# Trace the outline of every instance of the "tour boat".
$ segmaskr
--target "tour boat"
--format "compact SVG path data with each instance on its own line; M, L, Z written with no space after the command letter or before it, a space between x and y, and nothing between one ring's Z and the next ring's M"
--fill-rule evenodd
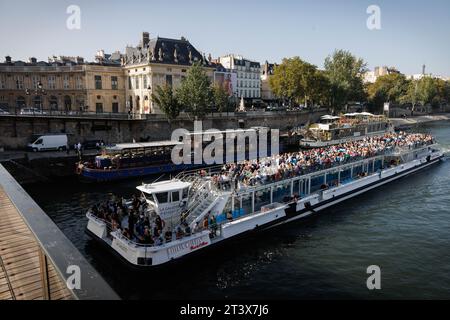
M171 180L139 185L136 189L140 192L146 208L145 215L151 219L159 216L166 224L165 228L169 233L169 239L160 243L145 244L131 240L123 235L121 229L115 230L107 220L100 218L90 210L87 213L88 222L87 231L94 238L104 244L125 261L129 265L145 269L165 264L237 237L315 215L320 211L368 191L438 163L444 154L433 141L426 145L385 150L377 155L322 169L315 169L297 176L255 186L244 185L231 180L224 180L218 184L213 171L200 174L196 172L183 172ZM211 220L214 216L214 223L205 226L202 222ZM180 236L174 233L180 230L181 225L185 228Z
M76 164L76 174L84 181L98 182L118 180L143 176L168 173L185 170L193 169L196 165L183 165L185 164L176 165L171 162L171 151L174 146L181 144L180 142L172 141L159 141L155 142L133 143L118 144L111 147L107 147L102 154L96 156L94 162L80 162Z
M305 148L317 148L340 144L349 141L361 140L367 137L383 134L387 132L392 132L394 129L392 125L386 117L382 115L374 115L370 113L362 112L364 113L348 113L341 116L334 116L328 115L322 116L320 122L310 125L304 134L304 138L300 140L300 147Z
M220 135L224 136L223 143L224 150L229 141L237 145L230 159L226 158L230 156L224 152L222 161L229 162L239 161L245 159L255 159L261 156L257 149L250 147L251 140L242 139L244 143L238 144L238 136L254 135L255 139L254 144L259 146L263 141L267 144L265 156L278 152L277 148L272 151L271 142L271 129L264 127L253 127L245 130L207 131L184 132L180 140L182 141L162 141L135 143L124 143L105 148L102 153L96 156L94 162L85 162L81 161L76 164L76 174L80 177L82 181L95 182L113 181L159 174L178 172L198 168L206 167L210 165L200 160L200 162L195 161L196 154L201 154L209 142L202 139L207 135ZM192 161L185 161L190 164L174 164L172 160L172 150L177 146L183 146L188 141L192 147L190 157ZM228 141L225 137L231 137Z

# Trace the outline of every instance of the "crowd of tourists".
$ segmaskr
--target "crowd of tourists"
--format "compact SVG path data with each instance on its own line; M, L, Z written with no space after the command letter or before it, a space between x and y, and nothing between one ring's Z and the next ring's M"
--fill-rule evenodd
M137 243L148 245L159 245L170 242L175 239L179 239L191 233L189 226L185 223L181 224L173 230L166 226L166 222L150 208L144 196L133 195L130 201L123 198L119 198L113 195L110 199L100 204L95 205L90 209L90 213L102 220L106 222L112 231L120 231L122 236Z
M379 136L367 137L358 141L350 141L340 144L326 147L307 150L301 150L297 152L282 154L263 159L245 161L240 163L227 164L223 166L221 172L213 177L215 183L220 186L224 186L233 182L237 186L241 184L253 186L267 183L301 175L322 169L328 168L345 163L371 157L378 155L385 154L398 148L407 149L415 148L433 143L433 137L428 134L398 132L400 133L389 133Z

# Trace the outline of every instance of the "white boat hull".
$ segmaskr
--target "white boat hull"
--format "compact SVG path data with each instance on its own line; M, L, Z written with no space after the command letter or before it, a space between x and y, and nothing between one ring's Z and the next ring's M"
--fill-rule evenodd
M111 233L112 241L106 236L106 226L102 227L97 221L90 221L96 219L88 214L88 230L98 239L108 244L111 248L131 265L142 267L148 267L160 265L189 255L199 250L254 231L269 229L290 222L306 218L320 211L373 189L428 167L440 161L443 156L442 152L436 151L426 157L410 161L406 163L374 173L370 175L333 188L312 194L294 203L287 204L273 203L269 210L242 217L222 224L220 230L220 236L211 240L209 230L196 233L189 237L178 240L159 246L151 247L138 245L116 233Z

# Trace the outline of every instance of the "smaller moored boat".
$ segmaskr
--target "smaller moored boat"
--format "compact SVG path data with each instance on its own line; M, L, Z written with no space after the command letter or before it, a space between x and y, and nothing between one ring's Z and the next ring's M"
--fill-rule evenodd
M171 141L156 141L158 142L130 143L118 144L114 146L105 148L101 154L95 157L94 162L79 162L76 166L76 172L82 180L96 182L117 180L143 176L168 173L195 168L195 165L185 164L176 165L171 162L171 153L174 146L182 144L181 142Z
M360 140L368 136L380 135L386 132L393 132L393 126L384 115L375 115L365 112L360 113L348 113L341 116L336 116L326 115L321 117L320 122L310 125L304 134L305 137L300 141L300 147L305 148L316 148L339 144L348 141Z

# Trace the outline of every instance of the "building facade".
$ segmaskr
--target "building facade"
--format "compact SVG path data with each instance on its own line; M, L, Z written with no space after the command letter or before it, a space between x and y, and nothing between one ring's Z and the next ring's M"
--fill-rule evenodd
M366 83L375 83L376 81L379 77L391 74L400 74L400 72L394 67L381 66L383 67L376 66L373 71L368 71L364 74L363 81Z
M6 57L5 61L0 64L0 104L2 109L19 111L24 108L33 108L41 110L68 112L78 111L89 112L125 112L125 77L119 65L108 65L92 63L85 63L83 58L77 57L51 57L48 62L38 61L34 58L30 58L28 62L18 61L12 61L11 57Z
M153 113L160 114L161 112L158 105L152 101L152 94L157 87L167 85L175 89L179 88L189 69L195 63L200 64L205 70L211 82L214 80L214 71L216 67L212 62L203 55L185 38L177 39L171 39L158 37L151 40L148 32L143 32L141 41L137 47L127 47L124 55L122 58L122 64L126 78L126 101L127 109L136 114L149 114Z
M237 86L236 90L238 98L253 99L261 99L261 66L259 62L256 62L245 59L241 56L231 54L219 58L219 62L224 68L232 70L237 73Z
M262 67L261 72L261 99L265 101L272 101L277 99L272 90L270 84L270 77L274 74L274 70L276 66L276 64L271 64L266 61Z

